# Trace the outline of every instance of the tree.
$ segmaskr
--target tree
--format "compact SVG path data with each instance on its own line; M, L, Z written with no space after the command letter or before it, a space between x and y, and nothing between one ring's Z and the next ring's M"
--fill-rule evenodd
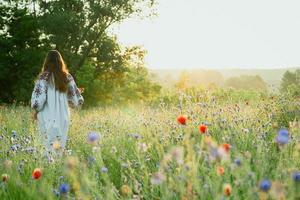
M159 93L161 88L159 85L149 81L149 75L147 70L145 67L144 59L146 52L139 47L126 48L124 55L126 58L126 64L129 70L125 74L125 75L121 81L121 85L124 87L118 87L114 93L114 95L122 97L124 99L112 98L116 103L125 102L131 102L142 101L142 102L153 99Z
M155 97L160 91L161 87L158 85L150 81L147 69L145 67L144 61L145 51L139 47L125 48L123 51L119 46L118 50L115 50L115 55L122 63L123 69L126 71L120 71L120 72L107 69L108 70L104 73L95 69L95 66L91 65L84 65L78 72L78 86L85 85L85 96L86 102L90 105L99 105L115 104L130 103L138 101L146 101ZM111 60L110 66L116 65L113 60Z
M280 87L280 91L284 93L289 93L293 95L294 96L300 96L300 69L298 69L294 72L286 71L283 76L282 79Z
M0 32L0 70L1 68L0 76L1 90L6 88L5 93L0 94L1 102L11 102L12 100L23 101L28 100L31 93L33 81L40 70L44 58L48 50L52 48L58 49L62 54L71 72L80 85L86 89L84 94L87 98L89 102L102 101L106 102L113 97L117 97L112 93L117 91L116 88L124 87L123 83L129 75L134 75L139 76L147 82L148 80L146 69L140 70L138 73L130 68L128 61L128 55L118 43L116 37L109 31L112 26L133 15L145 16L152 13L152 8L155 3L154 0L45 0L5 0L0 2L0 23L1 27ZM138 62L129 62L134 66ZM16 13L20 17L13 17ZM146 9L150 11L145 14Z
M14 6L0 5L0 72L0 101L10 103L16 100L25 102L29 101L30 95L30 91L32 88L33 81L41 67L43 60L45 48L48 48L40 37L39 26L33 15L29 13L27 8L18 8Z
M154 5L154 0L82 0L58 0L54 1L43 1L39 4L40 8L40 17L45 35L48 35L50 44L54 46L65 55L67 63L75 73L87 62L93 61L97 69L99 64L102 68L101 62L97 62L97 59L111 53L106 49L101 47L109 35L108 30L110 27L133 15L138 15L145 11L145 8L150 8Z

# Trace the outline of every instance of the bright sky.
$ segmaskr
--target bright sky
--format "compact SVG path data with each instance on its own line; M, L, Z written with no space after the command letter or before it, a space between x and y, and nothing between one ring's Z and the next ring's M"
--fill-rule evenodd
M120 25L116 32L121 43L125 45L142 45L148 52L146 59L147 65L152 69L187 68L263 68L291 67L300 66L300 0L159 0L158 11L158 17L151 19L142 20L138 19L130 19Z

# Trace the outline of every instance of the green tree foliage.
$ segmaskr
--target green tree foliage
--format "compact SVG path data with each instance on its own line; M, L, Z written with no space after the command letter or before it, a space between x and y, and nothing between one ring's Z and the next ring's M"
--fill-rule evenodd
M259 76L258 75L254 76L241 75L243 76L236 77L232 77L226 80L225 82L225 86L237 89L251 90L251 89L255 90L259 90L266 91L267 89L267 85L265 81Z
M157 94L159 94L161 87L154 83L149 80L149 75L144 63L145 51L138 47L134 47L130 48L127 48L123 50L119 49L114 52L122 59L122 63L124 71L119 72L110 70L104 73L100 71L95 70L95 66L91 65L92 64L84 65L78 72L78 86L85 86L85 96L86 102L90 105L116 104L129 103L140 101L147 101L155 98Z
M289 93L293 96L300 96L300 69L298 69L294 72L286 71L283 76L280 87L280 91L284 93Z
M42 1L40 4L40 18L45 34L49 36L49 42L53 45L65 55L67 63L75 72L83 66L85 62L93 60L96 67L103 67L102 63L96 60L104 56L108 56L113 53L111 46L102 46L105 44L107 45L108 29L113 25L135 14L141 14L145 9L150 7L154 4L153 0L81 0L57 0L55 1ZM113 60L113 58L108 59Z
M121 81L120 85L116 89L114 95L122 97L124 99L113 98L114 102L118 103L123 102L131 102L140 101L144 102L150 100L150 101L157 96L160 91L161 87L157 84L149 81L149 74L145 66L144 60L146 52L139 47L133 47L131 48L127 48L124 53L125 61L125 65L127 70Z
M11 102L15 100L22 101L28 101L30 97L30 91L32 88L33 81L41 67L43 62L44 50L47 46L40 37L40 33L38 27L38 23L35 18L35 16L28 12L28 8L20 8L1 5L0 8L0 78L0 91L1 89L0 98L2 102Z
M112 26L133 15L145 16L151 13L154 2L153 0L52 0L45 1L39 0L28 0L16 1L1 1L0 4L1 19L0 24L2 28L0 31L1 52L0 59L0 79L1 87L5 87L5 93L0 94L1 102L10 102L14 99L18 101L24 101L28 100L31 92L33 81L42 66L43 59L50 47L58 49L62 54L71 72L80 86L85 88L85 97L88 103L94 104L98 101L109 102L117 101L116 98L123 99L126 97L114 95L116 93L124 95L124 91L131 91L131 99L141 99L141 95L145 95L142 99L149 96L150 91L154 91L148 79L147 71L144 67L139 67L140 70L134 70L139 63L143 63L143 57L137 57L138 60L132 60L135 50L125 52L123 48L118 43L115 36L109 31ZM133 92L135 87L127 87L126 82L133 84L140 84L136 88L138 92Z

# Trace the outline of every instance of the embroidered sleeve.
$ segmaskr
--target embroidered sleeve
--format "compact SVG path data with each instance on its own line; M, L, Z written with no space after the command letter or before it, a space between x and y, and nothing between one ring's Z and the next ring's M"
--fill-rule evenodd
M31 107L37 111L38 112L42 110L46 101L47 97L47 74L44 73L40 75L38 79L35 83L35 85L32 93L31 102Z
M81 94L81 93L77 87L77 86L72 76L73 75L68 74L68 90L67 94L68 98L68 102L71 107L77 107L83 104L84 102L84 100Z

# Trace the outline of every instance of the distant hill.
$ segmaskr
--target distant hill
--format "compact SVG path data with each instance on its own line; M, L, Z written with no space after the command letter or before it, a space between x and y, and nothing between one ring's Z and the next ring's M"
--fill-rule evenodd
M213 71L218 72L222 75L224 80L228 79L228 78L237 76L246 75L258 75L268 84L269 88L278 89L280 85L281 79L286 70L294 71L298 68L280 68L278 69L210 69L189 69L185 70L179 69L150 69L150 73L154 74L153 75L153 80L157 81L164 86L170 86L177 82L182 72L185 71L192 74L197 73L204 74L208 72L212 72Z
M259 75L263 80L267 82L268 85L272 85L276 88L278 88L280 85L281 80L283 75L287 70L294 71L298 68L284 68L282 69L244 69L246 70L241 69L221 70L219 70L225 79L227 79L234 76L247 75Z

